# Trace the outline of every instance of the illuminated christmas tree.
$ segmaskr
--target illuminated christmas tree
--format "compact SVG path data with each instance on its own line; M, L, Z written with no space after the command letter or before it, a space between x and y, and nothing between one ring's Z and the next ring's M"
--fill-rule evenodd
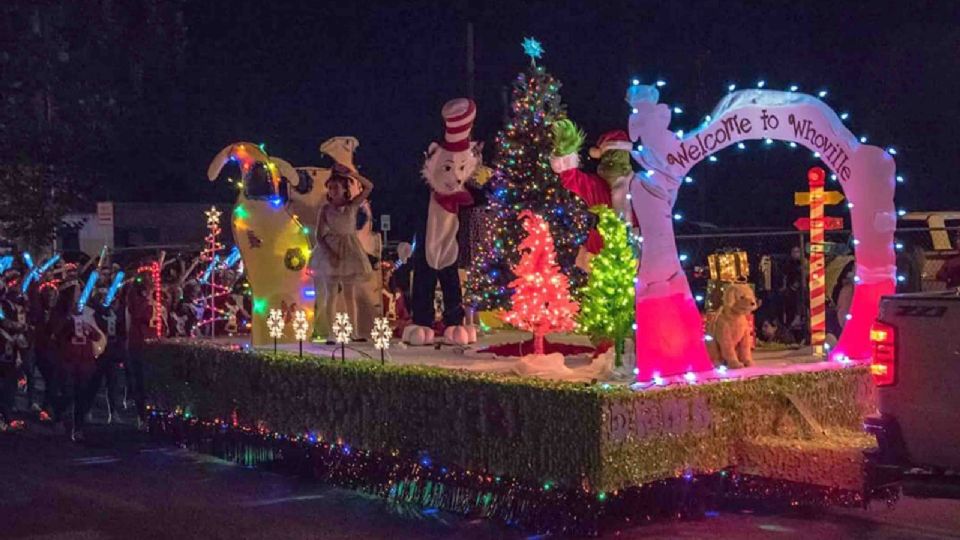
M578 304L570 298L568 278L561 272L557 263L554 242L549 226L540 216L526 209L517 217L528 235L519 243L520 260L512 270L517 277L507 285L513 290L512 309L504 313L503 320L517 328L532 332L534 339L534 354L540 355L544 354L544 336L549 333L574 330Z
M552 151L551 124L567 116L558 91L562 84L535 62L543 53L537 41L529 38L524 43L524 49L531 58L530 67L518 76L513 85L511 108L503 130L496 137L496 152L493 164L494 174L490 181L491 196L481 242L476 245L468 281L468 301L481 310L508 308L511 292L508 285L515 277L511 269L517 262L519 255L517 248L523 235L518 214L527 209L546 218L556 243L557 261L575 290L585 282L585 273L575 266L578 248L585 240L590 227L591 217L582 201L563 187L559 178L551 169L550 162Z
M220 239L221 230L220 223L221 213L214 205L209 210L205 211L208 231L203 249L200 254L199 273L198 278L203 294L201 298L203 309L203 318L196 324L202 333L204 326L209 325L208 335L214 337L216 330L216 323L225 312L217 304L218 300L231 293L231 289L217 282L217 267L222 263L220 253L224 247Z
M615 367L621 367L625 340L633 332L634 316L634 281L637 269L637 263L629 239L627 225L608 207L600 206L593 209L599 216L598 229L603 239L603 248L591 261L591 272L586 286L582 291L583 298L578 322L579 329L591 335L595 340L608 339L614 341Z

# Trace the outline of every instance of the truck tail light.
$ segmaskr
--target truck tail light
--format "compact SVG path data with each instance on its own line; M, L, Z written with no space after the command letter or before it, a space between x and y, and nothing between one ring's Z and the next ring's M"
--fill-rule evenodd
M896 378L896 365L897 361L896 348L896 327L877 321L871 326L870 337L873 353L870 368L876 386L889 386L895 384Z

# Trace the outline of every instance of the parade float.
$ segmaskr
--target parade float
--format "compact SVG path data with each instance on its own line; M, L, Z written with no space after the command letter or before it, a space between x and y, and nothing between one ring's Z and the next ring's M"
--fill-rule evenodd
M265 464L401 501L500 518L542 530L597 531L606 517L673 514L690 510L698 493L800 503L862 504L872 496L861 453L873 443L861 430L862 418L876 409L869 366L870 328L880 296L894 289L894 162L889 151L860 142L821 99L795 91L730 90L700 128L687 134L670 130L671 108L659 102L658 85L634 82L627 91L630 156L640 168L626 183L612 174L606 204L591 208L555 174L556 159L577 150L557 145L550 128L566 117L557 81L535 62L541 52L533 40L526 43L532 62L514 84L512 112L497 137L492 179L484 186L489 201L470 229L473 262L466 276L465 302L481 314L479 328L472 327L458 301L456 212L478 200L466 189L480 156L468 130L477 112L472 100L453 100L444 109L445 139L428 147L424 169L430 200L425 230L413 256L415 320L399 341L382 316L362 324L339 312L325 343L306 342L316 309L310 269L325 236L294 210L289 192L298 174L251 142L228 145L210 167L212 180L230 160L239 164L242 184L232 223L254 295L252 342L231 340L160 342L146 350L155 434L247 464ZM673 234L673 206L689 169L716 152L746 140L788 141L817 152L849 199L855 240L857 283L849 321L836 347L825 356L755 357L744 367L709 352L715 337L709 333L681 266ZM580 249L592 230L601 244L584 270ZM445 172L430 161L444 151ZM813 267L810 283L822 278L823 268ZM368 336L355 333L361 324L373 329ZM751 300L731 293L731 303ZM496 317L499 329L482 323Z

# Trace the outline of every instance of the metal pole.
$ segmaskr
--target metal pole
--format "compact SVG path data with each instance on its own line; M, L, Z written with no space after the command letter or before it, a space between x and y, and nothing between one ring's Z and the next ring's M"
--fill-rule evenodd
M467 75L467 97L474 98L475 57L474 48L474 30L472 22L467 22L467 33L466 37L467 43L466 61Z

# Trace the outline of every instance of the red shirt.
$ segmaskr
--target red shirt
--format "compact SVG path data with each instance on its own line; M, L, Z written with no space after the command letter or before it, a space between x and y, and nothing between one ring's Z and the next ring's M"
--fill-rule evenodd
M142 346L145 342L147 338L155 336L155 332L150 325L150 321L153 316L153 307L150 303L149 299L131 289L131 293L128 297L127 306L129 318L128 345L132 347Z
M612 208L612 199L611 190L608 182L597 175L583 172L575 167L558 173L564 187L577 195L590 207L602 205ZM603 239L595 227L589 231L588 237L584 246L587 251L592 254L598 254L603 246Z

